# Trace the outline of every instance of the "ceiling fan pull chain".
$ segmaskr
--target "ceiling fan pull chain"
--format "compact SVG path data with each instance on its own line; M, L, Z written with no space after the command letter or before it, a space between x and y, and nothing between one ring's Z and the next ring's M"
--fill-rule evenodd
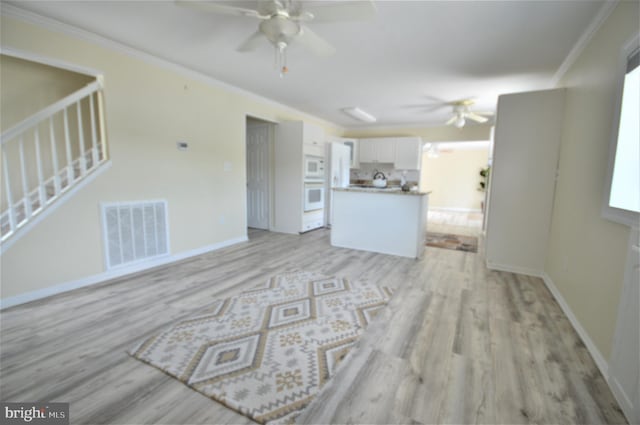
M287 63L287 44L283 41L279 41L275 46L275 56L276 54L275 63L276 68L279 72L280 79L288 72Z
M283 49L282 56L283 54L282 61L282 66L280 70L280 78L283 78L286 73L288 72L287 61L287 49Z

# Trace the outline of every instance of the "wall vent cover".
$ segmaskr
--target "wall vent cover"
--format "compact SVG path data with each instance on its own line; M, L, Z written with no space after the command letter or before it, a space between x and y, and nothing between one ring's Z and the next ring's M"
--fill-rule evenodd
M164 199L157 201L143 201L120 203L101 203L103 227L103 236L107 269L138 262L169 254L169 239L167 211L167 203Z

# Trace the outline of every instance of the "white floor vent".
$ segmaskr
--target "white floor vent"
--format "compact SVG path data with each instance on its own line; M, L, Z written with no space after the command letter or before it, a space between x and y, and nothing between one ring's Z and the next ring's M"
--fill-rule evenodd
M169 248L167 209L167 201L161 200L159 201L144 201L128 203L117 203L101 204L102 209L103 235L107 269L169 254Z

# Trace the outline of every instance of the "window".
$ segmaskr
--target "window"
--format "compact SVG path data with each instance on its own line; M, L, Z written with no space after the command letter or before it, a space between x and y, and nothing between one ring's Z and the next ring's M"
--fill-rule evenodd
M619 92L619 103L614 115L614 125L610 149L609 170L603 209L603 217L624 224L636 227L640 226L640 66L640 56L639 37L637 36L623 48L621 58L621 74Z

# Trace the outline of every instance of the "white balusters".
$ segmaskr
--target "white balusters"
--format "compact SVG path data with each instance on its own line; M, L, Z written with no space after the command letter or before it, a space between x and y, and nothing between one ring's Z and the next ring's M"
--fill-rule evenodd
M2 152L3 168L4 179L5 183L5 191L7 199L8 207L9 223L10 229L9 234L15 230L16 226L15 206L13 202L13 199L10 181L6 152L3 146Z
M92 141L92 168L97 167L99 161L98 154L97 139L95 117L94 104L94 100L93 93L89 94L90 116L91 129Z
M80 167L80 176L84 176L87 170L86 163L85 151L84 138L83 124L81 110L81 98L76 104L77 115L78 127L79 151L80 151L79 163Z
M32 214L32 206L29 194L29 189L26 165L24 151L24 141L22 136L20 136L19 141L19 154L21 174L21 178L23 194L23 198L22 199L24 215L25 219L29 219Z
M104 118L104 101L102 91L97 91L98 107L98 117L100 136L100 140L99 140L101 151L101 160L105 160L107 157L106 134L106 130Z
M68 188L74 180L73 169L72 156L70 140L68 120L68 116L67 107L63 111L63 117L64 131L65 145L67 165L66 164L67 178L67 182L64 188Z
M35 131L34 136L35 149L38 184L39 209L43 209L46 203L46 197L42 165L40 145L39 128L37 125L34 130Z
M18 230L23 228L32 217L39 214L56 199L68 192L91 172L107 159L102 91L102 82L97 80L65 98L58 101L17 124L3 133L0 138L2 157L2 175L4 183L2 188L7 202L4 211L0 211L0 238L3 242ZM74 107L77 120L77 134L74 127L70 132L70 108ZM89 102L89 109L82 112L83 102ZM86 140L85 134L91 139Z
M49 119L50 138L51 150L51 156L53 168L53 177L54 191L53 196L57 196L61 189L57 151L57 148L55 138L55 134L53 120L53 115Z

